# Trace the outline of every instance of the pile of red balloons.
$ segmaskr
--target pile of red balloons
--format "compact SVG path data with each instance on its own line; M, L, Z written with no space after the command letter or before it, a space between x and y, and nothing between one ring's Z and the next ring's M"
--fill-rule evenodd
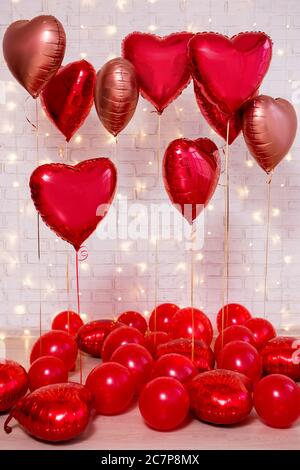
M150 315L149 322L137 311L123 312L117 320L103 319L84 324L78 314L68 311L59 313L52 322L53 330L42 335L33 346L30 357L31 365L28 373L18 364L7 360L0 364L0 411L11 411L5 424L5 432L11 432L9 421L14 417L28 433L46 441L59 441L72 439L82 433L88 425L92 409L103 415L116 415L127 411L138 400L140 413L147 425L156 430L165 431L177 428L187 422L190 412L201 421L217 425L231 425L246 419L254 407L261 420L269 426L281 428L291 426L300 417L300 389L295 381L300 379L300 341L295 338L276 336L276 332L269 320L253 317L244 306L237 304L228 304L220 310L217 316L217 326L219 333L214 343L214 353L211 346L213 333L212 325L205 313L195 308L180 308L174 304L166 303L157 306ZM89 372L84 385L68 382L68 372L75 369L78 347L85 353L102 358L102 362ZM23 398L29 386L31 393ZM65 416L58 422L56 416L61 415ZM49 417L46 424L44 416Z

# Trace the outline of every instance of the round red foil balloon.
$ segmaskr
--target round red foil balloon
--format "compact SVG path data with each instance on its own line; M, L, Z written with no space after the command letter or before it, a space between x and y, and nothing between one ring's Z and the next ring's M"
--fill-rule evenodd
M139 395L144 385L149 381L154 361L151 355L147 349L139 344L125 344L118 347L114 352L111 357L111 361L124 365L131 372L135 388L135 393Z
M73 336L66 332L62 331L56 331L52 330L42 335L34 344L31 351L30 358L30 362L31 364L37 359L42 356L52 356L57 357L63 361L66 366L68 370L72 370L75 364L78 350L76 342Z
M290 378L280 374L272 374L260 380L254 390L254 405L257 413L262 420L266 424L272 427L279 428L287 428L297 421L300 415L300 387Z
M21 365L14 361L2 359L0 361L0 413L8 410L27 392L28 386L28 378L27 374L25 370Z
M227 139L227 127L229 121L228 138L228 142L230 146L238 136L242 128L242 111L239 110L231 116L227 114L222 112L216 105L209 100L201 90L201 88L194 80L194 91L197 103L200 110L202 114L210 126L226 141Z
M88 62L84 60L74 62L70 63L60 68L53 78L46 84L40 95L42 106L51 121L66 138L67 143L85 120L90 112L93 103L96 72L93 66Z
M97 413L107 415L114 415L122 413L130 404L133 398L135 389L133 377L128 368L120 364L113 362L109 362L96 367L91 371L86 380L86 387L91 391L95 398L94 407Z
M5 60L12 74L18 81L30 94L34 99L38 96L47 83L55 74L60 66L64 56L66 44L66 35L63 27L59 20L53 16L49 15L41 15L29 20L19 20L12 23L5 32L3 40L3 52Z
M31 366L28 372L29 388L31 392L41 387L52 384L65 383L68 381L68 370L66 366L62 360L57 357L51 356L42 356L34 361Z
M170 333L170 326L171 320L176 312L180 308L176 304L170 303L165 303L157 306L151 313L149 320L149 331L161 331L166 333Z
M137 329L143 334L145 334L148 328L148 325L146 320L139 312L131 311L126 311L119 315L118 320L120 322L129 326L133 327Z
M239 372L245 375L254 383L259 380L262 374L262 363L261 358L255 347L248 343L243 341L232 341L224 346L218 357L218 367L223 369L227 369L233 371Z
M107 213L114 196L117 180L117 171L115 165L107 158L96 158L83 161L75 165L67 165L60 163L54 163L42 165L36 168L30 178L31 196L36 208L44 222L60 237L74 246L77 252L83 243L95 230Z
M250 330L250 329L243 325L233 325L224 329L223 333L221 332L216 339L214 346L214 352L216 357L218 356L222 348L228 343L232 341L237 341L235 340L243 341L249 343L256 348L256 340L253 333Z
M166 343L162 344L157 347L157 357L160 357L166 354L173 353L180 354L189 358L193 358L193 362L200 373L214 368L215 359L214 354L212 350L204 341L200 340L195 340L193 345L191 339L185 338L179 338L170 341Z
M12 418L16 419L24 430L36 438L46 441L55 442L70 440L84 432L88 424L91 410L90 405L92 398L88 390L84 390L81 396L80 388L79 384L57 384L43 387L36 390L20 400L11 412L5 423L4 427L6 432L9 433L13 430L8 424Z
M211 323L209 319L205 314L205 313L195 308L190 307L186 307L181 309L176 312L171 321L171 327L170 331L173 338L192 338L204 341L207 345L210 345L213 337L213 329Z
M161 377L171 377L176 379L180 382L184 384L191 380L194 376L198 374L198 371L192 360L187 357L183 355L174 353L170 353L162 356L156 362L153 368L152 373L152 378Z
M169 377L159 377L154 379L145 386L141 394L139 402L139 408L142 416L148 426L160 431L168 431L176 428L186 419L189 409L189 399L188 394L184 386L176 379Z
M219 332L228 327L234 325L241 325L245 324L248 319L252 318L250 313L244 306L235 303L231 303L226 305L220 309L217 315L217 327Z
M134 343L139 344L145 347L145 339L141 332L135 328L127 326L122 326L116 329L109 334L106 338L103 343L102 349L101 356L104 362L109 361L114 351L120 346L125 344Z
M250 330L251 330L255 338L256 346L259 350L267 342L275 337L276 337L276 331L272 324L267 320L263 318L250 318L244 325Z
M184 88L188 85L191 78L188 58L187 53L187 47L189 40L193 37L193 33L184 32L176 33L163 37L147 33L134 32L128 35L123 41L122 53L123 57L131 62L134 66L138 79L142 96L152 103L159 114L175 99L180 95Z
M78 331L76 338L78 348L82 351L95 357L101 357L101 352L103 343L108 334L114 330L122 326L122 323L109 319L102 319L90 322L82 326Z
M76 313L72 311L63 311L56 315L53 320L51 326L52 330L58 330L65 331L69 333L74 336L75 336L80 327L84 324L80 316Z
M251 394L247 389L240 377L235 372L218 369L197 375L188 385L188 390L190 398L191 409L198 419L214 424L221 425L229 425L237 423L245 419L251 411L252 407L252 399Z
M242 105L254 96L268 70L272 56L272 41L264 32L242 32L230 38L217 33L209 32L195 34L188 47L193 78L206 96L226 114L231 115L240 109Z
M203 210L210 200L217 186L220 174L220 160L217 146L211 140L206 138L194 140L180 138L173 141L169 144L165 152L163 162L163 177L165 188L171 201L187 221L191 224Z
M151 332L145 335L145 346L155 359L157 355L157 348L162 344L167 343L171 339L169 334L166 333L162 331L157 331L155 332Z
M296 381L300 381L300 340L295 337L278 336L265 344L261 350L261 354L263 366L263 370L265 374L282 374L287 376Z

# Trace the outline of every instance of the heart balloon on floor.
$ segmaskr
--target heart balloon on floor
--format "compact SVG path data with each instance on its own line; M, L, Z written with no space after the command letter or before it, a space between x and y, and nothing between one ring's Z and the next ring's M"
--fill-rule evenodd
M98 116L105 128L115 137L125 128L130 121L135 111L138 102L139 94L139 89L138 82L135 70L132 63L120 57L111 60L102 67L97 74L94 96L95 105Z
M12 360L0 360L0 413L8 410L27 392L28 386L28 377L26 372L24 368L19 364L13 361Z
M242 112L238 111L231 115L231 116L223 112L213 103L209 100L201 90L201 88L194 80L194 91L197 103L200 110L202 114L205 118L208 123L216 133L220 135L226 142L227 138L227 127L229 124L228 133L228 145L232 144L233 142L238 136L242 128Z
M252 408L252 401L251 394L240 377L242 376L233 372L219 369L213 371L205 372L195 377L188 385L188 389L190 398L191 408L196 417L200 420L219 425L228 425L240 422L248 416Z
M64 56L66 43L66 37L64 29L62 25L54 16L46 15L42 15L36 17L31 20L19 20L11 24L7 29L4 35L3 42L3 53L9 69L13 75L18 81L30 94L33 98L37 97L50 79L55 75L61 64Z
M193 340L188 338L178 338L162 343L157 346L157 352L156 356L159 358L167 354L174 353L186 356L186 357L191 358L193 355L193 362L197 368L199 372L202 372L211 370L214 368L215 360L214 354L211 348L203 341L196 339L193 343Z
M109 319L102 319L90 322L82 326L79 330L76 337L78 348L82 351L95 357L101 357L101 352L103 343L105 339L113 330L125 325L119 322Z
M210 101L218 106L220 110L229 115L234 114L247 101L255 95L268 69L272 56L272 40L263 32L244 32L230 38L217 33L198 33L190 40L188 48L193 78Z
M94 67L88 62L84 60L70 63L65 66L61 67L54 77L46 84L40 95L42 106L49 118L65 137L68 142L74 134L83 123L90 111L93 104L93 96L96 74Z
M267 342L261 349L261 354L263 366L263 370L265 374L282 374L287 376L296 381L300 381L300 340L295 337L279 336Z
M171 201L191 225L210 200L216 188L219 179L220 171L220 161L217 147L211 140L206 138L194 140L180 138L173 141L169 144L165 152L163 162L163 176L165 188Z
M85 387L78 384L57 384L43 387L22 398L11 412L5 423L4 428L7 433L11 433L12 429L8 424L12 418L16 419L24 430L33 436L39 439L51 442L59 442L73 439L82 433L86 428L88 424L90 415L92 399L92 394Z
M113 199L116 187L117 177L117 172L113 163L108 158L99 158L84 161L74 166L56 163L42 165L35 169L30 179L31 196L37 210L46 224L60 237L73 245L77 252L83 242L93 233L99 223L105 216Z
M266 173L270 173L280 162L286 156L292 145L296 135L297 127L297 116L294 108L290 102L281 98L274 99L264 94L253 99L245 109L243 115L243 130L244 138L250 153L255 159L259 165Z
M123 41L123 57L131 62L134 66L137 74L142 96L152 103L159 114L175 99L180 95L184 88L188 85L191 78L187 53L187 45L193 34L188 32L176 33L163 37L158 36L146 33L135 32L128 35Z

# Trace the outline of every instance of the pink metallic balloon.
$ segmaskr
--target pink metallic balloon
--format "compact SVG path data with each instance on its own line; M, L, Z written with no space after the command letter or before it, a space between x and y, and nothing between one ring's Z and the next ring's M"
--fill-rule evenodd
M67 383L44 386L36 390L19 401L15 407L11 412L4 425L5 432L9 433L13 430L8 424L12 418L16 419L24 430L36 438L46 441L55 442L70 440L84 432L89 422L92 400L92 395L83 385Z
M117 136L127 125L133 116L138 102L139 94L139 89L138 82L135 70L133 66L128 60L119 57L109 61L98 71L95 85L94 100L97 113L100 120L104 126L113 136Z
M88 62L84 60L80 60L61 67L54 77L46 84L40 95L42 106L51 121L62 133L66 138L67 143L83 123L87 117L93 104L93 97L96 74L94 67Z
M74 166L56 163L42 165L35 169L30 179L31 196L37 210L46 224L60 237L73 245L77 252L83 242L93 233L99 223L105 216L113 199L116 187L117 173L115 166L108 158L98 158L96 159L86 160Z
M252 407L252 399L250 391L247 388L240 374L226 370L218 369L197 375L188 385L189 396L190 396L191 409L197 418L203 421L219 425L228 425L237 423L243 420L250 414Z
M79 330L77 334L76 339L78 346L80 350L95 357L101 357L101 353L102 347L104 341L111 331L125 325L120 322L109 319L102 319L90 322L82 326Z
M300 381L300 339L295 337L279 336L267 342L260 351L263 365L263 370L265 374L282 374L287 376L296 381Z
M185 32L177 33L162 37L147 33L135 32L128 35L123 42L123 57L131 62L134 66L137 74L142 96L152 103L159 114L174 100L180 95L184 88L186 88L191 78L187 54L187 47L189 40L193 37L192 33Z
M229 145L237 138L242 128L242 112L238 111L230 116L222 111L213 103L207 98L203 92L201 92L201 88L194 80L194 91L197 103L200 110L206 120L216 133L218 133L226 142L227 138L227 126L229 121L228 137L228 141Z
M31 20L19 20L11 24L7 29L4 35L3 42L3 53L9 69L18 82L28 91L33 98L37 97L50 79L54 76L61 64L64 56L66 43L66 37L64 29L62 25L54 16L46 15L42 15L36 17Z
M16 362L9 360L2 359L0 362L0 413L8 410L27 392L28 386L28 378L27 374L25 370L21 365Z
M274 98L265 95L261 95L253 99L246 108L243 115L243 130L244 138L250 153L255 159L259 165L266 173L270 173L280 162L286 156L292 145L296 135L297 127L297 116L294 108L290 102L281 98L272 99Z
M202 139L192 140L180 138L175 140L170 143L165 152L163 162L163 175L165 188L171 201L191 225L210 200L216 188L220 173L220 161L217 147L212 141L206 138Z
M272 40L263 32L249 32L241 33L229 38L218 33L197 33L191 40L189 44L189 56L191 64L193 78L201 88L202 91L211 102L216 104L220 110L229 115L234 114L247 101L252 98L258 89L269 67L272 55Z

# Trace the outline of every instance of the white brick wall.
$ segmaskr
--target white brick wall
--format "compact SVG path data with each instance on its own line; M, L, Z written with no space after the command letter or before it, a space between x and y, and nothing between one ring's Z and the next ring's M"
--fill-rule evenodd
M296 108L300 101L300 3L296 0L117 0L1 0L0 23L2 35L10 21L50 12L61 20L67 33L67 46L65 63L79 59L83 52L98 70L112 55L119 55L122 38L134 30L149 31L150 24L156 27L155 33L162 35L189 28L193 31L212 30L231 35L243 31L255 29L265 31L274 40L274 55L270 70L260 91L292 100ZM35 105L22 88L15 83L1 57L0 70L1 89L5 91L0 97L0 169L1 173L0 252L0 332L38 328L39 294L39 275L42 283L43 327L47 328L53 315L60 310L75 306L74 251L42 224L41 230L42 262L38 267L36 252L35 212L29 196L28 179L36 163L36 137L25 116L35 121ZM230 301L243 303L256 315L262 314L266 201L266 175L254 164L251 168L246 165L247 150L240 136L230 149L231 202L230 279ZM99 240L96 234L86 242L90 257L81 267L82 310L89 319L115 315L126 309L149 311L154 307L154 251L152 243L137 241L127 244ZM279 327L299 327L300 283L300 217L300 180L299 137L291 150L291 161L283 161L274 175L272 206L281 212L272 218L270 254L268 315ZM135 116L119 138L117 153L93 110L79 133L83 138L79 145L73 139L68 148L69 157L78 161L91 157L108 156L116 161L119 172L119 192L130 200L151 201L168 201L162 186L157 188L155 164L149 166L148 161L155 161L157 118L148 102L141 98ZM212 201L213 211L206 210L204 258L196 263L196 305L202 307L213 320L222 300L223 222L223 189L219 187ZM158 301L171 301L186 306L189 302L189 254L185 253L183 242L161 242ZM210 133L209 127L198 112L191 85L163 114L161 146L163 152L169 142L181 134L190 138L209 136L221 147L223 141ZM40 138L41 160L61 161L58 148L65 146L63 138L40 112ZM72 257L72 291L69 297L66 292L65 268L67 251ZM107 25L116 25L117 33L109 36ZM241 189L246 185L249 191L247 198L241 198ZM7 105L10 101L16 103L16 110L9 111ZM139 263L147 263L147 268L142 272ZM186 261L186 270L182 270L178 264ZM136 186L147 185L143 190L137 191Z

